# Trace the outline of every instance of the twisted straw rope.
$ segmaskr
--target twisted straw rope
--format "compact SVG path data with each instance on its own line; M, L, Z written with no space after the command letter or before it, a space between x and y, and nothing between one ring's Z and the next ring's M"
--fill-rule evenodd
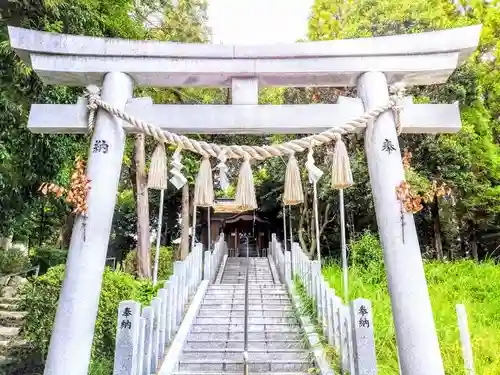
M372 109L357 118L348 121L344 124L313 135L279 144L258 146L238 145L222 145L193 140L185 136L173 133L141 120L137 119L101 100L99 94L94 92L87 92L89 114L88 119L89 130L93 128L96 117L95 113L98 106L115 116L129 123L144 133L161 142L172 144L205 156L216 157L225 151L227 158L247 158L259 160L263 160L270 157L287 155L297 152L302 152L309 149L311 145L318 146L339 139L341 134L351 132L361 128L365 128L368 122L376 118L385 111L396 107L396 100L394 96L385 104Z

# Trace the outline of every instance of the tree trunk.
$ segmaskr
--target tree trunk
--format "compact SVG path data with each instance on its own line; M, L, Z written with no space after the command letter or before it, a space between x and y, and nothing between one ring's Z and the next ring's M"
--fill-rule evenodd
M59 239L58 242L58 246L62 249L69 249L72 232L75 220L75 216L71 211L67 216L63 225L60 231Z
M433 225L433 246L436 252L436 258L439 260L443 260L444 256L443 251L441 231L441 227L439 213L439 206L438 199L437 195L434 195L434 199L431 208L431 214Z
M180 256L180 260L184 260L188 256L189 252L190 241L189 237L190 221L190 210L189 189L189 185L187 182L182 189L182 214L181 233Z
M139 277L144 278L151 278L150 240L149 221L148 193L147 184L147 178L145 170L145 138L143 134L138 134L135 136L134 149L134 156L136 175L137 197L136 205L137 209L137 234L138 238L137 243L137 272Z
M478 246L476 232L476 226L475 224L471 222L470 225L471 230L470 235L470 244L471 254L475 261L479 262L478 250Z

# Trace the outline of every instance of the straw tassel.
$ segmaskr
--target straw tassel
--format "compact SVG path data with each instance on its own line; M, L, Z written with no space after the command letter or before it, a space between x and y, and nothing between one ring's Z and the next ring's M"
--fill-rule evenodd
M195 182L194 199L194 205L201 207L212 207L214 203L214 194L213 183L212 170L209 158L206 154L201 164L200 169Z
M235 200L236 205L242 210L246 211L249 210L253 210L257 208L257 206L255 190L252 171L249 157L245 157L245 159L241 167L239 176L238 181Z
M284 193L283 198L283 203L286 205L296 205L304 202L304 197L302 184L300 172L297 160L295 157L294 153L290 154L286 170L285 179Z
M352 186L353 182L352 174L351 170L350 163L346 147L339 134L336 134L336 142L334 151L333 155L332 172L332 187L338 189L343 189Z
M167 189L168 183L168 176L167 161L165 147L164 143L159 143L153 153L150 165L148 176L148 188L153 189L162 190Z

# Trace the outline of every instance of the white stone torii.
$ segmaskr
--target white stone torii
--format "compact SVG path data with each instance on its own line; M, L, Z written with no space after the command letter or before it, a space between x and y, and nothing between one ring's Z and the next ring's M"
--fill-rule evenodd
M9 27L10 43L17 53L48 84L83 86L94 84L102 86L102 99L116 107L171 131L181 133L314 133L330 128L388 101L388 84L401 82L408 86L444 83L450 75L477 47L481 26L472 26L436 32L374 38L261 46L213 45L124 40L55 34ZM365 129L365 146L394 319L402 373L406 375L443 375L444 371L413 216L406 212L402 225L395 188L405 178L393 115L387 111ZM65 275L45 369L45 375L86 375L88 368L101 283L120 173L125 139L122 121L99 109L92 142L105 140L109 146L106 154L90 149L87 174L93 185L88 197L88 216L84 242L81 219L75 222ZM357 86L360 99L341 98L336 105L258 106L258 89L265 86L337 86ZM163 87L232 87L233 105L224 106L153 105L148 98L132 98L133 85ZM461 124L457 104L412 104L409 98L403 113L404 132L413 133L457 132ZM73 105L55 105L33 104L28 127L35 133L82 133L87 131L84 102ZM386 139L393 143L396 152L386 152L381 148Z

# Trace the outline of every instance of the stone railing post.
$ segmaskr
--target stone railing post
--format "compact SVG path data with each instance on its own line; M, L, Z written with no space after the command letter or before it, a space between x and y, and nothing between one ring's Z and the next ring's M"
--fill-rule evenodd
M144 366L144 362L145 342L145 336L146 322L145 318L141 317L140 319L139 326L139 333L138 352L137 367L136 374L138 375L142 375Z
M166 289L163 288L158 291L158 296L161 302L160 310L161 312L160 316L159 329L159 358L163 358L166 344L166 330L167 312L167 308L168 298Z
M151 374L151 369L152 347L153 332L154 318L154 311L151 305L143 308L142 315L145 320L145 337L143 359L143 367L142 372L138 373L138 375L147 375Z
M154 312L153 317L153 331L152 340L151 363L151 371L155 372L158 365L158 359L161 357L159 356L160 350L160 330L161 308L161 301L158 297L152 298L151 306Z
M204 280L206 280L210 281L211 275L210 271L211 255L210 251L205 251L204 254Z
M184 290L185 286L184 284L183 269L183 265L181 261L176 261L174 264L174 274L176 275L177 283L177 293L176 298L177 296L176 307L176 329L178 324L180 324L182 318L182 314L184 305Z
M290 252L286 251L285 254L284 260L285 264L285 283L288 285L292 280L292 273L291 260L291 256Z

